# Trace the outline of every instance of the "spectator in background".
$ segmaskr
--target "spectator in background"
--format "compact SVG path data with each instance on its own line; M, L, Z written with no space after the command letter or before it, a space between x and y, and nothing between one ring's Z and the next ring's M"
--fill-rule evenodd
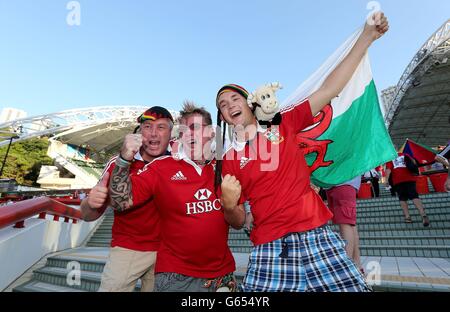
M415 177L407 165L408 162L416 163L415 160L408 155L402 153L398 153L398 157L394 160L386 164L386 173L388 180L392 177L392 182L398 195L400 203L404 213L406 223L411 223L413 222L410 215L407 201L411 199L422 217L423 226L428 227L430 223L429 219L426 214L421 200L420 199L416 189L416 181Z
M450 168L449 166L447 179L446 181L445 186L447 192L450 192Z
M340 235L346 242L345 248L348 255L358 267L364 275L364 271L361 265L359 243L359 235L356 224L356 197L361 184L361 177L359 176L340 185L331 188L326 191L328 206L334 215L332 221L335 224L339 226Z
M372 169L363 174L363 182L370 181L372 186L372 195L375 197L379 197L380 194L379 185L380 174L374 169Z
M386 189L389 189L390 192L392 197L395 197L396 195L396 191L392 181L392 176L390 176L386 178L387 183L386 185Z
M441 150L439 155L436 156L435 160L444 166L447 167L448 171L448 174L447 179L445 183L445 188L447 192L450 192L450 166L449 162L450 156L450 145L447 146L447 147Z
M86 198L86 193L83 191L82 190L79 194L79 198L81 201Z

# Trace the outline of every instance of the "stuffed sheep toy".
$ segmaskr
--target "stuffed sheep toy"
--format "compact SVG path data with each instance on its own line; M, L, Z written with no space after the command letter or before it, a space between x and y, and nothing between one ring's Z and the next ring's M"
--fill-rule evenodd
M254 114L256 118L259 122L274 124L275 125L281 123L281 116L282 115L278 114L279 110L279 103L275 94L276 90L282 89L281 83L275 82L274 83L268 84L258 88L258 89L249 95L247 101L249 106L254 110Z

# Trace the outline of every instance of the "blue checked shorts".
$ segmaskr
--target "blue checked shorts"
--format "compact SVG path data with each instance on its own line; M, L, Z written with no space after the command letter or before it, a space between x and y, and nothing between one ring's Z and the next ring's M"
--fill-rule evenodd
M328 226L323 226L307 232L292 233L281 239L265 244L254 247L250 255L247 271L240 291L249 292L366 292L371 291L364 278L354 263L346 254L344 241ZM286 247L283 253L286 258L280 257L283 250L283 243Z

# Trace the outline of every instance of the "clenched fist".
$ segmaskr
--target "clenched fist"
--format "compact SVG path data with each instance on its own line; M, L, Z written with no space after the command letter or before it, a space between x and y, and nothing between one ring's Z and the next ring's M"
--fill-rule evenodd
M383 12L376 12L372 15L371 15L366 24L364 29L364 33L362 33L366 35L373 41L374 41L382 37L389 29L389 25L388 21Z
M222 193L221 197L221 201L223 206L225 210L233 210L238 204L241 194L241 186L239 181L233 176L227 175L223 179L221 186Z
M127 134L125 138L124 142L121 149L121 155L125 160L132 161L135 155L139 150L142 145L142 135L140 134Z
M87 199L89 207L92 209L99 209L103 207L108 197L108 186L107 188L109 178L110 176L109 172L106 172L102 179L90 192Z

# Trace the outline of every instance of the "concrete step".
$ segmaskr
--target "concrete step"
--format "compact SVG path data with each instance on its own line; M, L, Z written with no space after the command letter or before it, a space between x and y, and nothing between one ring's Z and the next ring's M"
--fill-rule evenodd
M399 202L398 197L381 197L383 198L362 199L358 199L357 201L357 205L360 206L364 206L369 205L375 203L395 203L399 204ZM430 195L421 195L419 196L421 200L425 203L429 202L444 201L449 201L450 197L447 193L434 193ZM412 203L411 199L408 203L408 204L412 204Z
M106 262L105 260L100 260L94 259L86 260L85 258L71 257L57 256L59 257L51 257L47 259L46 267L52 267L66 269L71 266L71 262L75 262L80 264L80 270L87 272L98 272L102 273L104 266Z
M108 242L100 243L102 242L96 242L92 243L88 243L87 246L88 247L109 247L110 245L110 243Z
M402 212L401 205L390 205L392 206L380 204L378 205L368 206L362 207L357 205L357 211L358 215L364 215L373 213L377 213L390 214L395 213ZM425 211L429 213L450 213L450 202L446 202L444 203L424 204ZM418 212L417 208L413 205L408 205L410 213L414 213Z
M400 201L390 201L379 200L371 202L357 202L357 208L364 210L368 209L379 208L383 208L387 210L395 210L400 209ZM446 207L450 209L450 196L447 198L425 199L421 200L425 207L425 208L430 207L428 208L439 207ZM408 201L408 207L412 208L415 206L412 201Z
M90 241L94 239L106 239L111 240L112 236L112 234L104 233L100 233L102 234L94 234L89 241Z
M402 224L404 223L404 217L402 213L398 213L400 214L389 216L383 215L368 217L359 215L357 218L357 224L378 223L387 223L391 224L395 223ZM431 213L427 210L427 215L429 218L431 223L439 221L446 222L446 221L450 222L450 213L441 214L437 213ZM413 220L417 222L422 222L422 217L417 214L410 214Z
M450 229L439 229L433 228L433 229L422 227L422 228L410 230L403 230L381 231L359 231L360 237L369 237L390 236L390 237L397 236L410 236L419 238L423 237L450 236ZM332 227L337 232L339 232L338 227Z
M112 228L112 225L100 225L97 229L96 231L103 230L110 230L111 232Z
M113 220L105 220L105 222L104 220L100 226L101 227L106 227L110 226L111 227L113 223Z
M113 234L103 233L96 234L98 233L95 234L91 236L93 237L90 239L94 238L98 238L111 239L111 235Z
M112 230L110 229L97 229L95 233L94 234L94 235L99 234L112 234Z
M108 235L112 235L112 231L109 229L97 229L94 233L92 237L97 236L95 235L100 235L104 234Z
M106 243L110 243L111 241L111 237L107 238L109 237L102 238L98 237L94 237L88 242L91 243L97 242Z
M404 223L405 217L402 211L378 212L374 212L366 213L368 212L357 211L357 217L356 221L359 222L365 221L369 219L373 220L375 218L388 218L391 220L395 220L400 223ZM429 210L425 210L428 217L437 221L443 221L450 220L450 209L439 209ZM418 221L422 221L422 217L416 209L409 212L410 216L414 219Z
M364 245L360 244L361 256L381 256L404 257L416 257L439 258L450 258L450 245L420 246L416 246L386 245Z
M390 204L399 203L399 201L398 197L392 197L388 198L381 198L361 199L357 199L357 204L365 206L366 205L370 205L376 203L383 203ZM419 195L419 197L422 201L423 202L427 203L438 202L443 202L448 201L450 197L448 194L444 193L437 193L433 195ZM412 200L408 200L408 204L413 202Z
M395 237L387 236L382 236L378 237L360 237L360 245L392 245L409 246L414 245L418 247L423 246L450 246L450 236L439 236L427 237L405 236L393 236Z
M414 218L414 215L412 218L413 223L405 223L403 218L394 217L380 218L368 218L357 221L358 230L362 231L367 230L367 231L378 230L382 231L387 230L407 230L423 228L422 218ZM450 221L446 216L442 216L436 215L434 216L430 216L430 224L429 228L431 229L438 228L436 229L446 228L446 229L450 228Z
M357 207L357 212L358 216L372 216L373 214L380 215L380 214L387 215L396 215L404 213L399 205L394 209L386 209L382 206L370 208L365 208ZM450 214L450 203L439 204L439 203L432 206L425 206L425 210L427 213L440 214L444 213L445 214ZM409 210L411 214L419 214L418 210L413 206L409 206Z
M80 281L79 285L69 285L67 279L71 271L65 268L55 267L49 267L45 267L34 271L34 276L33 280L29 282L43 283L59 287L69 288L73 291L81 291L96 292L100 286L102 272L83 271L82 269L80 272ZM139 291L141 286L140 280L138 281L136 286L135 291ZM25 286L26 285L22 285L18 287ZM83 266L82 262L81 264L82 268ZM21 288L17 289L20 291Z
M373 199L357 200L357 205L365 207L366 206L370 206L376 204L390 205L399 204L399 200L398 197L393 197L391 198L377 198ZM425 196L419 196L419 197L423 203L426 203L431 204L436 202L439 203L444 203L449 201L450 197L449 195L445 195L446 194L442 193L444 195ZM407 200L408 204L413 204L413 200Z
M34 271L34 280L58 286L69 287L77 290L81 290L93 292L97 291L100 285L101 277L101 272L96 272L80 271L80 285L68 285L68 278L71 271L65 268L49 267L45 267Z
M13 289L13 292L85 292L84 290L61 286L50 284L35 280L32 280L28 282Z
M92 242L89 242L87 245L87 247L109 247L111 243L109 242L111 241L96 241Z

